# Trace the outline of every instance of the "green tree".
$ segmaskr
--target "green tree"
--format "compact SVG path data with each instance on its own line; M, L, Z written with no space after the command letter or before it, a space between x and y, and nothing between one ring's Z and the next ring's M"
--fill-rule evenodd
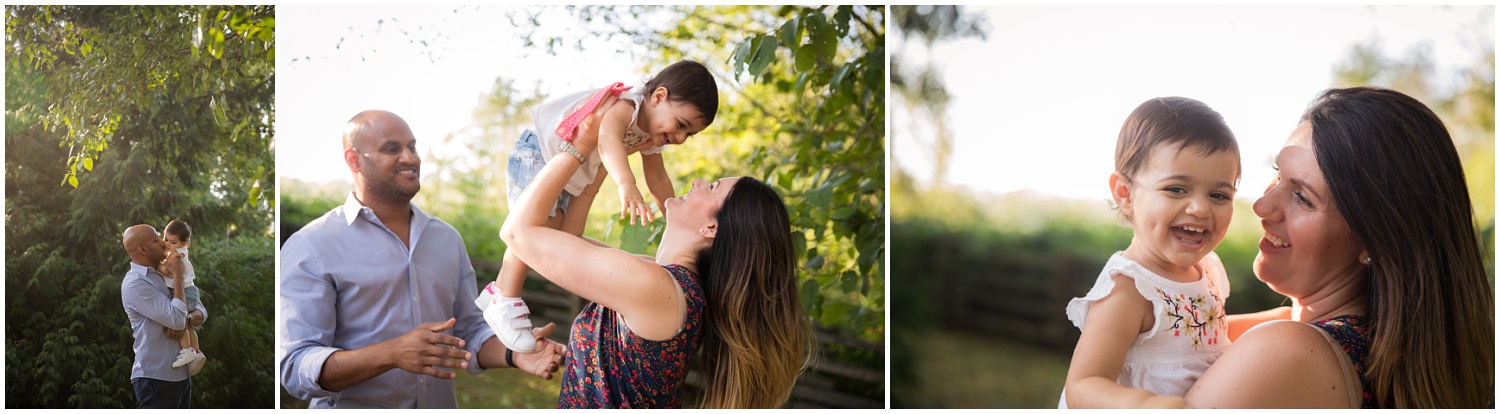
M137 404L129 380L132 353L130 328L122 316L119 287L128 265L118 239L126 226L144 222L160 228L170 219L183 219L195 226L195 265L210 318L200 335L210 362L195 379L195 407L270 407L273 398L266 384L272 381L273 214L272 183L274 161L271 126L274 120L274 8L267 6L150 7L11 6L6 8L6 346L6 407L129 407Z

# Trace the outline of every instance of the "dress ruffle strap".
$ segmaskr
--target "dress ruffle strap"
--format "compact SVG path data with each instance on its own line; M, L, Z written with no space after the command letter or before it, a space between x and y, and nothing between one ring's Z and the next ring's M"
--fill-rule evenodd
M627 86L620 82L616 82L600 90L595 94L578 109L566 116L556 129L556 133L564 142L570 142L574 137L574 132L577 126L589 115L596 109L606 96L613 95L618 95L631 89L631 86Z

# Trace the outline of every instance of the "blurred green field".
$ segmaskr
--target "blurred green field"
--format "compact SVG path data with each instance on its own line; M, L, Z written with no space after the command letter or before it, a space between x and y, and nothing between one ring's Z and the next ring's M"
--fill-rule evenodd
M460 370L455 380L456 397L460 408L516 409L521 408L555 408L560 387L560 372L549 381L512 369L488 370L480 375L472 375Z
M923 349L911 355L912 362L917 368L917 382L901 387L892 387L893 394L900 394L913 407L936 408L994 408L1007 409L1030 408L1055 408L1066 377L1069 355L1051 350L989 336L950 330L934 330L919 334Z

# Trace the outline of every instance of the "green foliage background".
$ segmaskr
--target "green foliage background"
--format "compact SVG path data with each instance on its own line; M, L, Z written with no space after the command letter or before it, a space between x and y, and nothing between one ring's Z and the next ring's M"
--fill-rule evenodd
M841 331L841 335L879 343L885 336L884 220L885 10L882 6L772 7L762 6L568 7L583 32L559 37L527 36L521 43L527 49L555 54L580 52L586 39L609 38L645 57L638 73L619 73L622 79L635 79L684 58L706 64L718 79L721 101L714 124L686 144L664 153L668 173L680 195L694 178L709 180L725 176L751 176L767 182L779 190L789 209L800 266L801 300L815 322ZM535 87L499 77L474 110L472 123L440 139L469 148L464 155L445 156L423 153L424 186L413 203L453 225L463 236L472 259L499 263L506 247L496 236L506 214L503 169L517 130L531 125L530 108L546 100ZM653 254L665 222L633 227L609 213L619 211L614 183L607 181L594 205L585 234L632 252ZM282 238L343 201L350 187L345 183L321 184L285 179L282 184ZM825 357L883 372L883 355L842 348L827 350ZM527 8L507 12L512 23L535 22L543 8ZM460 395L464 407L514 407L513 402L471 401ZM865 390L869 398L883 399L884 389ZM492 279L494 273L479 272L481 285ZM508 375L490 372L476 380ZM504 385L489 391L499 396Z
M130 379L132 333L123 312L119 288L129 260L119 243L124 228L142 222L161 228L170 219L184 219L195 228L193 259L209 317L199 334L209 363L194 379L194 408L266 408L271 407L274 255L271 227L275 199L262 190L273 185L274 59L274 8L265 6L131 7L7 6L5 164L6 408L123 408L137 405Z

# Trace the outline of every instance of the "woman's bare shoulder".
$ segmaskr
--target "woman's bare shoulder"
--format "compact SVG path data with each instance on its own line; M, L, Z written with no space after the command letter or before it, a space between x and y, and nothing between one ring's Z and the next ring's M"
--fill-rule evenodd
M1276 321L1259 325L1241 335L1198 380L1185 397L1190 406L1208 408L1347 408L1348 396L1339 359L1346 358L1335 350L1316 327L1294 321Z

